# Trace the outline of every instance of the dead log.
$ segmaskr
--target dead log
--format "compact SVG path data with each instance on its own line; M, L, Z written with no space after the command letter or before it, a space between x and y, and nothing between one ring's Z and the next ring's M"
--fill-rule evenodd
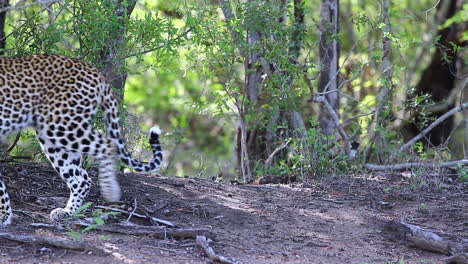
M466 256L468 256L468 241L467 239L457 242L446 239L427 229L400 221L400 222L392 220L386 224L385 228L388 230L394 231L407 240L409 246L424 250L447 255L448 254L455 256L445 259L446 263L457 264L468 264Z
M364 164L364 167L369 170L380 171L385 171L389 170L394 171L398 171L405 170L413 168L446 168L455 167L459 165L460 164L468 164L468 159L463 159L465 160L458 160L446 162L443 162L439 163L434 161L422 162L398 163L400 164L384 165L370 164L368 163Z
M92 230L129 235L145 235L160 239L174 238L177 239L195 239L199 235L203 235L215 238L216 236L213 232L207 229L199 228L169 228L162 226L146 226L129 223L112 223L114 224L109 224L94 226ZM78 227L88 227L94 225L94 222L90 222L81 220L69 221L68 224L77 226ZM36 227L48 227L52 228L56 225L41 223L32 223L31 226Z
M448 264L468 264L468 253L460 253L455 255L444 259L445 263Z
M73 240L56 237L52 237L41 235L40 236L36 235L22 235L14 234L6 232L0 232L0 238L7 239L13 241L24 243L47 245L67 249L83 251L90 251L98 255L103 255L105 254L104 250L81 240Z
M170 228L159 226L145 226L127 223L113 223L115 224L110 224L100 225L93 228L96 230L107 232L123 234L130 235L145 235L153 237L159 239L166 239L170 237L177 239L195 239L199 235L204 235L212 237L216 235L209 230L200 228ZM93 224L82 221L73 221L72 224L83 227L87 227Z
M215 261L217 261L224 264L235 264L236 262L230 260L225 257L218 255L215 252L209 245L209 240L204 236L197 236L196 239L196 244L202 248L207 256L212 260Z

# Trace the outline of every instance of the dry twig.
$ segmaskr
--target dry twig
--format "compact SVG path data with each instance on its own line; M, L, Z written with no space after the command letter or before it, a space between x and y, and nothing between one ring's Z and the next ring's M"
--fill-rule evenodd
M149 219L157 223L162 224L166 226L173 227L175 227L176 226L172 223L166 220L161 219L149 216L139 214L133 211L134 212L129 212L125 210L111 207L103 206L94 206L97 208L104 209L112 211L119 212L135 216L140 218Z
M128 223L133 215L134 215L137 208L137 201L135 197L134 202L134 204L132 212L130 212L128 217L125 222L126 223ZM152 221L151 217L150 220Z
M207 256L212 260L215 261L217 261L224 264L235 264L236 262L230 260L225 257L218 255L215 252L209 245L209 243L208 239L204 236L200 236L202 235L196 237L196 244L202 248Z

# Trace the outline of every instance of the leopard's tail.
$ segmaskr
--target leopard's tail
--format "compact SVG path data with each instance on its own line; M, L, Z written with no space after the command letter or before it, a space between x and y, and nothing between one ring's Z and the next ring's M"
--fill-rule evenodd
M126 148L126 140L123 135L119 115L119 104L112 88L110 85L106 84L104 88L104 92L102 98L101 103L104 119L106 123L107 136L112 139L117 148L117 150L120 160L129 167L140 172L150 172L159 170L162 164L163 158L163 154L160 141L161 129L157 126L152 127L149 132L149 142L151 146L153 154L153 158L149 161L141 161L133 157Z

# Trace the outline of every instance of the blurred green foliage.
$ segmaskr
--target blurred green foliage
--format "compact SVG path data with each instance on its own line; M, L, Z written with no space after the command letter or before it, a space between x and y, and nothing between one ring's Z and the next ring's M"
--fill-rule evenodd
M315 76L319 69L318 49L320 9L321 0L305 0L305 26L300 28L292 22L279 23L278 18L284 15L291 16L293 11L292 0L286 7L286 12L275 5L276 1L231 1L235 19L228 25L217 1L190 0L139 0L130 17L124 24L115 15L115 0L66 0L61 5L55 4L47 8L40 4L8 13L6 32L8 34L6 56L18 56L39 53L62 54L83 59L99 66L102 50L121 33L118 29L125 27L125 44L115 56L124 64L122 71L128 73L124 97L125 109L138 116L144 131L157 122L166 132L163 139L169 162L167 174L212 176L221 172L234 178L236 163L234 156L236 125L240 113L235 104L246 99L241 91L245 80L244 62L240 49L259 49L267 61L279 69L280 74L269 76L264 89L270 96L260 112L247 113L246 119L262 123L282 109L291 109L303 114L308 131L308 142L292 142L289 147L300 149L301 143L310 146L313 154L308 156L302 151L292 151L293 155L274 167L274 173L311 173L311 167L318 176L330 168L342 172L341 167L350 167L340 159L328 160L327 152L332 146L319 143L320 134L314 124L317 106L306 101L311 94L301 75ZM341 46L340 70L343 78L351 81L341 89L350 96L342 96L340 113L343 120L356 115L364 115L349 123L347 128L355 139L362 139L363 145L368 144L365 132L372 119L368 114L376 104L376 93L383 81L378 71L382 56L381 39L382 22L380 1L366 0L341 0L341 32L338 36ZM394 64L395 112L411 92L432 51L438 25L435 16L434 1L393 0L390 12L393 31L389 34L394 51L392 59ZM292 63L287 53L291 43L290 35L299 29L304 39L298 60L302 64ZM247 31L256 31L270 37L262 38L260 46L249 46L245 40ZM428 102L425 97L410 99L405 107L421 107ZM466 17L466 12L460 11L452 20L445 23L443 28ZM297 79L292 89L278 89L293 78ZM231 30L239 34L241 41L233 39ZM24 149L23 142L15 151L20 154ZM258 168L263 173L272 172L270 168ZM389 132L388 137L397 140L395 133ZM142 136L135 136L134 140L142 140ZM316 80L311 81L316 87Z

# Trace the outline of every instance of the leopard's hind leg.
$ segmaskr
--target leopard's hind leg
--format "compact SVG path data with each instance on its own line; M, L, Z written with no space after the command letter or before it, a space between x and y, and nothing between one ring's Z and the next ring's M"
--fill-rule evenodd
M57 221L70 216L81 206L82 206L90 190L91 184L91 180L83 166L83 160L81 154L75 152L69 151L51 144L46 139L40 138L42 148L55 169L66 183L70 191L69 199L65 208L55 208L50 214L50 218Z
M55 219L59 219L74 213L78 207L82 205L85 198L89 192L90 182L86 172L82 167L81 162L81 155L89 155L98 159L100 163L99 170L99 183L103 197L108 201L114 202L119 200L121 195L120 188L116 178L117 173L116 152L114 144L109 139L102 135L88 123L80 125L79 133L71 129L67 132L62 133L44 125L42 130L39 135L39 139L43 147L44 151L60 175L66 182L71 192L69 201L64 209L58 208L51 213L51 217ZM80 135L81 136L75 136L74 132Z

